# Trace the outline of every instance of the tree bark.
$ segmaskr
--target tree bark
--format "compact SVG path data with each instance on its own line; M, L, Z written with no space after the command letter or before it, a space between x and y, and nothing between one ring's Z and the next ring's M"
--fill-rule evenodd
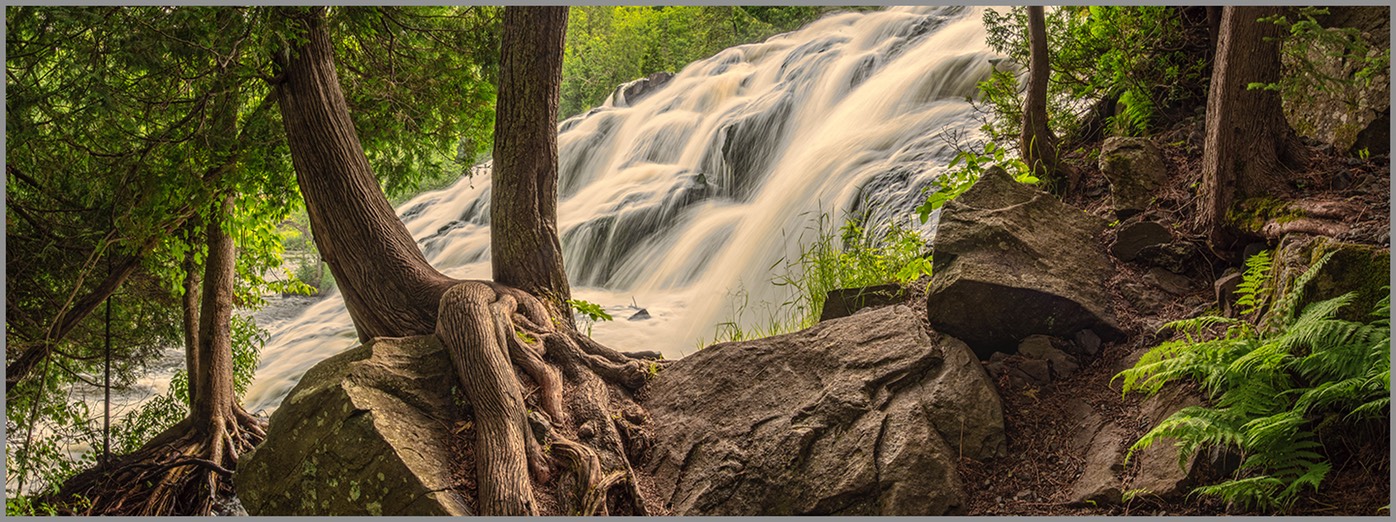
M277 85L277 96L299 185L306 203L315 245L336 279L361 340L377 337L431 334L434 330L438 299L455 281L432 268L386 199L373 174L351 120L335 68L331 41L325 23L323 7L304 13L287 12L306 30L306 41L283 66L284 80Z
M187 225L185 236L189 246L183 265L185 275L183 285L184 293L182 297L183 319L183 329L185 344L187 387L187 393L191 407L196 396L196 377L200 371L199 357L200 309L200 294L201 278L198 264L195 259L195 253L198 237L195 231L196 225Z
M197 361L191 361L196 373L190 373L191 414L196 425L210 425L219 423L234 408L232 353L230 330L233 305L233 292L236 276L233 238L223 228L227 216L232 210L232 197L228 196L215 205L215 211L209 216L205 235L208 247L202 284L201 309L198 319Z
M1199 226L1208 234L1214 249L1227 250L1237 238L1227 215L1238 201L1250 197L1275 193L1283 187L1281 172L1286 163L1293 161L1297 141L1292 130L1284 119L1278 91L1247 88L1252 83L1273 83L1279 80L1281 68L1278 38L1283 35L1280 26L1257 19L1280 13L1281 7L1224 7L1207 105L1199 214Z
M491 212L491 251L494 281L520 289L540 298L557 312L567 311L565 302L570 296L557 229L557 116L568 7L509 7L504 10L503 21L500 78L496 117ZM557 313L558 318L569 318L570 314Z
M1064 194L1073 189L1076 183L1073 175L1059 160L1057 148L1048 124L1047 103L1047 91L1050 72L1044 10L1042 6L1027 6L1030 52L1029 74L1022 118L1021 148L1025 161L1034 175L1047 182L1055 193Z

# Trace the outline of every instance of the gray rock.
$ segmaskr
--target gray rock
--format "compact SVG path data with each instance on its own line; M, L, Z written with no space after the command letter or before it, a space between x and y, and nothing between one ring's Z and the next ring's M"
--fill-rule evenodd
M1099 168L1111 185L1113 207L1118 217L1124 219L1149 208L1161 186L1167 182L1167 172L1162 151L1149 138L1112 137L1105 140L1100 153Z
M1110 246L1110 251L1113 256L1123 261L1133 261L1139 256L1140 252L1146 248L1167 244L1172 240L1172 235L1168 228L1155 221L1138 221L1121 226L1117 232L1115 242Z
M807 330L759 340L717 344L675 362L648 385L643 403L651 412L654 444L646 469L654 475L657 492L677 515L784 515L801 514L894 515L963 513L965 495L955 469L958 456L984 459L1005 453L1002 412L996 391L968 347L952 338L930 339L909 307L891 306L821 323Z
M1386 111L1389 117L1390 99L1390 77L1384 74L1376 74L1367 82L1333 83L1326 89L1309 89L1299 96L1283 97L1282 102L1283 113L1289 123L1300 136L1316 139L1341 151L1351 150L1361 134ZM1312 67L1315 73L1334 78L1352 78L1362 65L1359 60L1345 59L1340 38L1331 41L1307 41L1285 40L1283 55L1285 68ZM1383 39L1388 38L1389 14L1382 14L1385 26L1364 36L1371 43L1376 35ZM1378 52L1388 46L1377 43L1372 47ZM1330 32L1341 31L1337 28L1323 29ZM1297 45L1309 45L1298 49Z
M828 292L819 320L824 321L836 318L852 315L860 310L867 308L886 306L902 302L906 299L906 294L900 285L894 284L885 284L865 287L837 289Z
M1041 335L1035 335L1027 338L1019 344L1019 354L1030 359L1036 359L1047 363L1049 375L1064 379L1074 375L1079 368L1078 362L1072 357L1057 347L1053 338Z
M1145 277L1149 280L1156 286L1169 293L1176 296L1185 294L1191 291L1192 287L1191 280L1184 276L1169 271L1159 267L1153 267L1147 272Z
M1121 501L1123 481L1118 475L1123 469L1123 456L1121 446L1127 435L1124 429L1112 423L1102 424L1091 434L1082 474L1070 485L1068 494L1069 502L1076 504L1085 504L1093 502L1097 504L1113 504Z
M434 335L394 339L377 339L324 360L308 370L271 417L266 441L240 459L234 485L242 505L250 515L471 515L466 503L467 485L453 474L449 427L460 420L450 394L454 381L449 358Z
M631 315L628 319L630 321L636 321L647 320L651 318L651 314L646 309L642 308L635 313Z
M1226 273L1213 284L1214 293L1218 307L1222 315L1230 317L1235 315L1235 292L1243 277L1241 272L1235 268L1229 268Z
M1014 352L1019 341L1035 333L1067 338L1088 327L1104 338L1113 339L1122 335L1110 308L1110 300L1102 283L1113 275L1113 267L1095 237L1106 229L1103 222L1033 187L1015 181L1001 169L991 167L969 190L943 207L934 244L934 274L927 297L927 314L932 328L967 342L983 360L996 351Z
M1074 336L1076 344L1085 355L1094 355L1098 353L1102 345L1102 342L1099 336L1089 329L1083 329Z
M669 72L656 72L645 77L620 85L613 94L611 101L617 107L627 107L632 106L667 84L675 75Z

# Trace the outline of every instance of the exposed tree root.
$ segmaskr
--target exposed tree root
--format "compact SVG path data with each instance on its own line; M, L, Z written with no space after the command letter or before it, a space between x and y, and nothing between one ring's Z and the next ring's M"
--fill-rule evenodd
M626 448L644 447L643 417L631 394L645 383L653 364L633 359L597 343L553 318L541 301L523 291L491 282L465 281L449 289L440 300L436 333L447 349L475 415L478 499L482 515L540 514L534 485L557 481L559 514L573 515L648 514ZM537 389L525 394L525 377ZM572 473L553 473L559 465Z
M58 506L67 514L155 516L164 515L210 515L218 496L231 492L231 478L239 455L253 447L266 437L261 422L238 407L210 422L201 422L189 417L158 435L137 450L74 476L65 483L55 497L45 500Z

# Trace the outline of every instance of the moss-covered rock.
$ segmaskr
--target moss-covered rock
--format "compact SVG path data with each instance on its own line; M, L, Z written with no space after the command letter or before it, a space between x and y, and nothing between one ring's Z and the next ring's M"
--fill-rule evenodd
M449 357L433 335L396 339L378 339L329 358L309 370L271 417L266 441L240 459L235 484L240 500L250 515L469 515L466 483L453 472L449 429L459 420L449 394L454 382Z
M1390 249L1337 241L1330 238L1301 235L1291 235L1284 238L1277 249L1272 288L1278 292L1290 292L1296 278L1329 253L1334 254L1310 282L1300 309L1309 303L1330 299L1351 292L1359 293L1354 302L1339 313L1341 319L1365 322L1378 300L1387 295L1390 275Z

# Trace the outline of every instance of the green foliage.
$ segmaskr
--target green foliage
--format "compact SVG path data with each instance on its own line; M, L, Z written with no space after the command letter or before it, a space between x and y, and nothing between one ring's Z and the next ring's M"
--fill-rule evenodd
M951 160L946 171L936 178L932 186L923 189L923 193L930 192L925 202L915 209L922 225L929 220L930 214L969 189L984 171L991 166L1001 167L1021 183L1037 184L1040 180L1031 173L1026 163L1019 158L1007 156L1007 149L992 142L985 142L983 146L983 152L972 150L962 150Z
M1196 493L1216 496L1243 507L1268 509L1289 507L1304 490L1316 490L1331 467L1313 430L1317 421L1338 423L1389 416L1390 366L1389 296L1381 299L1367 323L1336 319L1337 312L1351 303L1357 292L1299 307L1314 276L1331 256L1320 257L1267 311L1258 311L1263 304L1255 296L1265 291L1270 262L1268 255L1251 258L1242 285L1251 299L1246 309L1261 316L1252 320L1207 316L1173 322L1164 327L1184 333L1183 338L1163 343L1147 352L1134 367L1119 374L1125 392L1155 393L1168 382L1183 380L1198 382L1215 405L1184 408L1156 426L1130 448L1131 455L1165 438L1175 439L1180 450L1180 464L1199 450L1214 447L1237 451L1243 459L1233 478L1195 489ZM1224 334L1207 335L1224 326Z
M783 261L784 272L773 280L774 285L791 288L792 298L777 305L762 302L760 310L752 310L746 293L742 290L734 294L733 318L717 326L715 342L732 341L770 336L806 328L816 323L822 312L827 293L835 289L861 287L892 283L906 285L931 274L932 267L925 240L917 229L895 222L880 226L869 226L864 218L848 219L835 231L827 214L821 214L816 225L811 230L815 236L812 242L804 243L799 258ZM755 321L746 321L748 312L764 312L765 316ZM755 322L757 326L742 326Z
M561 91L560 116L564 118L581 113L604 102L617 85L657 72L676 72L693 61L711 56L728 47L762 40L770 36L799 28L836 8L825 6L572 6L569 16Z
M565 302L584 320L587 336L591 334L592 326L595 322L612 321L613 317L602 308L599 304L577 299L570 299Z
M1080 135L1090 104L1101 99L1117 99L1119 116L1110 116L1110 128L1116 134L1137 135L1159 127L1166 109L1186 109L1204 104L1210 55L1204 16L1197 8L1154 6L1065 6L1048 10L1045 17L1051 71L1048 84L1049 126L1059 135L1071 138ZM1021 83L1016 71L1026 71L1029 61L1025 8L1015 7L1007 10L987 9L984 15L988 46L1008 58L981 87L981 102L994 117L985 126L993 140L1016 139L1021 121Z
M1328 8L1308 6L1289 11L1293 16L1282 14L1261 18L1260 22L1276 24L1285 30L1284 43L1281 48L1288 71L1277 83L1250 83L1247 88L1280 91L1283 97L1311 96L1314 91L1332 94L1343 94L1355 87L1365 87L1378 77L1386 77L1389 73L1390 49L1377 49L1355 28L1325 28L1315 18L1329 14ZM1315 50L1336 55L1324 57L1347 65L1352 75L1333 76L1312 58ZM1358 100L1346 100L1354 105L1358 104Z

